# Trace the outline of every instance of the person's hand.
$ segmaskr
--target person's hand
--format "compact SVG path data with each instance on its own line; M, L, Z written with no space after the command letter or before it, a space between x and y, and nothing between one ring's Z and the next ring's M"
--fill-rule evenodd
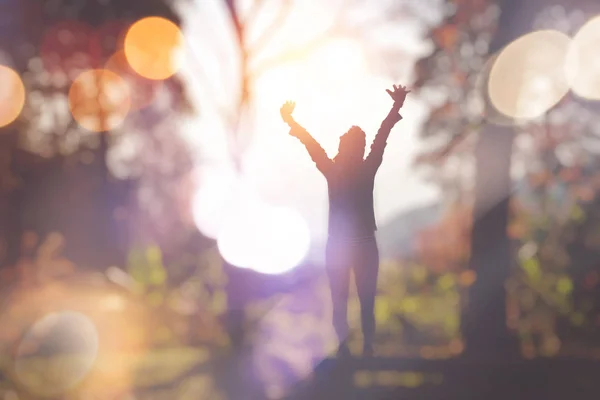
M391 96L394 101L396 106L401 107L403 105L407 95L407 94L411 92L404 86L398 85L393 85L393 90L386 89L387 93Z
M293 120L292 114L295 108L295 103L291 101L287 101L287 102L283 104L280 110L280 113L282 118L284 122L288 123L288 124L292 122Z

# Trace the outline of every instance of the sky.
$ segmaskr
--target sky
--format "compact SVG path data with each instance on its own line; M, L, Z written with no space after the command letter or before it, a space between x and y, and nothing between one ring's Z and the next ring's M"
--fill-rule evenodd
M409 76L401 76L397 82L375 70L356 41L343 38L333 38L306 57L271 70L255 80L251 116L243 119L239 133L244 136L243 178L262 200L270 204L290 207L298 211L308 224L313 243L320 243L326 238L327 208L327 190L325 180L316 169L303 146L294 138L288 135L288 128L280 119L279 108L285 100L294 100L297 104L294 116L321 144L330 156L335 156L339 137L353 125L360 125L366 133L368 142L373 139L381 122L393 104L385 90L395 83L410 85ZM237 55L226 12L220 0L204 0L185 12L186 56L183 73L192 88L192 95L198 103L199 113L186 124L186 136L197 150L199 173L198 190L209 180L205 177L231 176L232 172L228 149L228 140L231 136L221 110L233 111L231 99L239 85ZM376 178L375 198L376 216L380 227L402 212L437 200L437 190L412 169L411 164L420 146L418 131L427 115L427 109L416 97L409 95L402 112L403 118L391 133L383 163ZM315 0L303 0L293 12L282 33L274 36L264 54L276 54L278 50L305 41L305 37L328 27L342 0L325 3ZM426 47L415 24L398 24L395 33L386 37L387 44L401 48L406 55L405 72ZM271 11L267 6L250 31L250 37L257 37L268 23Z

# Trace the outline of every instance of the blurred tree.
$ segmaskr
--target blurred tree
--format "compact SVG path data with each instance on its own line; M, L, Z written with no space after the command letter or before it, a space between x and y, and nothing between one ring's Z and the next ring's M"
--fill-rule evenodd
M91 108L86 112L100 122L96 132L84 128L74 120L68 105L71 83L84 71L95 68L108 68L119 73L136 92L145 89L131 71L124 69L124 60L117 60L125 31L131 23L145 16L160 16L181 24L171 2L160 0L145 2L126 1L110 2L66 1L17 2L12 6L13 15L23 28L13 41L6 56L23 77L27 92L26 106L19 121L3 129L2 140L7 162L3 166L5 211L9 216L3 236L14 242L7 243L4 264L14 264L19 255L19 242L23 231L31 229L43 235L56 230L67 236L66 255L78 265L102 267L113 264L122 264L128 243L138 241L172 244L178 236L172 233L185 232L187 213L181 213L178 206L168 213L162 210L170 204L181 204L182 186L190 188L189 179L192 163L188 148L178 133L181 120L190 108L183 82L176 76L154 87L146 107L131 111L122 125L113 127L108 125L111 115L104 115L107 91L102 82L90 82L98 97L89 99Z
M429 268L437 272L457 272L464 269L470 254L469 244L470 235L472 212L471 208L463 204L456 203L451 205L444 215L439 223L424 229L418 233L416 238L417 258Z
M429 0L421 2L395 2L383 1L369 2L362 0L342 0L326 3L311 3L292 0L224 0L227 12L227 18L232 28L236 44L236 55L234 60L224 60L224 51L215 58L220 64L230 63L236 66L235 85L227 93L228 105L216 104L231 138L229 149L234 163L240 169L241 156L251 140L251 107L255 98L255 84L264 75L278 67L305 59L333 39L340 38L350 39L359 45L369 65L378 72L390 75L395 79L406 76L409 63L405 49L386 40L385 35L394 34L394 21L408 21L412 16L419 22L430 18L429 8L439 0ZM313 21L315 28L306 31L306 37L297 31L298 26L290 23L301 21L307 24L310 16L305 13L313 7L312 13L319 13L319 18ZM207 81L203 85L213 89L210 94L217 103L222 90L219 85L226 87L231 82L216 83ZM205 70L205 66L198 65L198 70ZM198 76L208 75L203 73Z
M449 201L474 202L470 265L477 273L477 281L471 288L468 308L463 321L464 333L467 337L467 351L482 354L498 346L515 349L514 342L506 328L506 295L503 285L509 275L512 263L510 244L507 234L511 188L511 173L521 176L532 171L544 181L558 171L542 167L551 159L556 166L559 160L585 160L582 153L592 150L596 135L588 118L584 118L585 107L568 96L539 120L518 126L491 106L486 90L487 76L497 54L505 45L531 29L557 29L573 35L585 20L583 13L576 9L587 2L570 3L570 9L542 0L525 4L512 1L485 1L447 2L451 11L445 21L430 31L435 50L417 63L416 85L433 110L423 130L423 138L431 143L433 149L421 155L416 163L429 167L434 180L443 188ZM563 171L565 175L578 174L578 162ZM555 239L549 247L559 244ZM550 215L557 210L546 210ZM576 190L581 191L581 183Z
M512 137L510 132L495 132L492 126L484 127L485 120L483 115L485 100L480 89L481 72L485 67L487 56L507 42L507 32L497 32L497 25L506 27L516 6L509 2L474 1L460 2L447 2L449 12L444 22L431 30L434 48L431 54L417 63L415 84L426 99L431 99L433 111L423 130L423 138L441 143L440 147L421 156L418 160L434 166L433 177L449 195L451 201L474 202L470 265L477 271L477 281L471 288L467 309L463 315L464 332L467 352L484 354L494 350L506 329L504 307L505 298L502 279L509 269L508 244L505 231L508 215L509 171ZM465 157L468 163L466 174L457 168ZM452 166L450 176L438 173ZM490 271L500 272L501 276L488 277ZM490 143L495 143L497 147L492 154ZM490 202L487 198L493 193L494 197Z
M511 187L511 162L516 131L508 118L500 116L489 103L486 90L488 73L496 54L501 48L533 27L538 10L546 4L543 0L525 5L512 1L483 1L451 2L452 12L445 22L431 31L436 50L417 64L417 85L426 97L433 100L433 111L423 131L424 138L437 141L441 146L421 156L418 161L435 167L434 178L450 195L451 201L473 201L473 221L470 265L477 273L477 280L470 290L468 308L464 316L463 327L467 342L467 352L482 354L501 348L505 349L504 354L514 354L515 344L506 326L506 296L504 285L511 268L510 247L507 232ZM467 163L467 174L455 168L460 162ZM452 167L447 175L437 172L448 166Z
M418 166L429 167L429 178L438 184L448 197L449 201L472 201L474 174L472 150L475 142L475 133L479 132L484 122L483 110L484 104L481 90L481 72L485 68L491 42L496 32L500 11L499 2L493 1L472 0L470 1L447 1L443 3L445 14L441 23L432 24L428 38L433 46L431 53L418 61L415 67L415 80L413 85L418 88L420 96L432 110L421 131L421 137L428 146L428 150L420 155L416 161Z
M161 16L181 24L175 9L184 12L195 5L188 1L154 0L150 2L72 1L48 1L38 2L10 2L13 13L24 27L9 54L23 76L28 92L27 104L20 121L4 131L13 130L13 135L2 135L11 156L7 157L14 165L6 164L5 185L14 185L20 175L24 184L11 192L12 206L6 206L4 210L22 208L22 212L12 212L13 232L23 231L25 225L55 215L54 221L43 222L47 227L65 231L68 243L66 251L77 263L107 265L124 259L123 248L120 256L110 259L118 243L126 243L129 236L133 241L158 242L164 246L185 241L191 226L188 201L193 184L189 173L193 163L187 145L178 137L184 112L189 108L185 91L186 83L176 76L166 81L164 85L145 85L118 62L123 33L132 22L144 16ZM380 8L364 1L344 0L331 7L330 25L315 31L307 40L290 39L291 30L282 35L289 18L299 11L300 3L288 0L271 3L261 0L247 2L229 0L218 3L226 11L235 42L236 59L222 59L217 51L213 60L203 60L190 68L195 77L205 76L206 65L212 62L239 67L232 77L208 96L228 128L232 158L239 164L241 154L251 138L252 129L239 121L251 115L254 85L259 77L277 66L304 58L331 39L338 37L351 38L360 43L370 64L383 72L398 71L406 60L403 48L387 44L381 34L388 22L413 16L423 19L428 10L423 5L379 3ZM106 67L114 71L118 72L142 97L155 98L152 104L140 110L132 110L120 126L99 126L97 134L84 129L72 117L66 100L72 81L85 69ZM5 245L13 264L18 253L18 245ZM75 107L88 107L98 102L80 97ZM108 125L109 117L99 108L96 120ZM40 205L45 206L27 221L22 216ZM215 82L207 80L202 88L214 88ZM66 185L62 193L57 189L59 180ZM186 55L191 60L195 54L186 47ZM33 196L38 198L35 205L29 203ZM118 113L120 109L116 103L112 110ZM65 202L68 197L78 204ZM67 194L67 188L76 192Z
M138 294L158 317L150 329L161 344L176 342L166 324L185 332L180 323L184 317L172 313L166 297L183 310L198 309L198 303L213 314L208 320L216 324L215 315L220 316L227 305L223 288L226 282L219 259L205 268L201 260L188 260L202 251L193 245L208 246L210 242L193 235L188 215L193 161L187 144L178 134L191 107L182 76L174 76L160 85L143 86L119 59L123 34L133 21L146 16L161 16L182 25L175 8L192 2L163 0L9 1L10 9L21 30L7 48L9 58L22 77L28 94L26 107L19 121L3 129L0 135L0 171L2 219L2 263L8 265L19 265L19 260L36 253L27 238L33 232L33 247L58 236L66 258L56 265L64 269L80 266L102 268L117 265L131 268L131 276L142 270L151 275L134 277L147 280ZM267 1L255 1L243 12L241 2L225 1L241 59L239 87L221 92L229 99L239 96L232 109L222 113L234 134L233 156L237 161L249 136L240 126L241 119L251 111L253 83L261 74L277 65L305 56L329 38L338 35L364 39L370 45L381 22L407 17L407 11L426 14L424 7L411 9L382 1L380 7L371 7L372 3L350 1L339 4L342 11L330 28L296 47L283 44L278 54L257 55L284 24L292 5L300 2L281 1L277 16L255 40L248 33L258 13L267 9ZM123 122L114 126L108 112L121 113L118 101L107 110L102 102L105 73L92 82L92 95L87 98L84 89L71 84L82 72L97 68L106 68L117 73L152 103L130 111ZM381 37L377 46L364 46L367 55L382 52L369 60L388 71L403 61L401 49L383 47ZM169 254L186 271L173 280L166 276L162 258L168 259ZM92 114L96 130L83 129L81 119L72 116L83 109ZM366 9L375 10L365 18L360 11ZM189 278L189 273L197 274L199 279ZM185 255L178 254L179 249L187 250ZM174 264L165 262L171 272Z
M514 311L519 314L518 324L534 326L529 322L535 313L545 309L546 319L556 321L551 323L552 332L543 331L538 334L547 337L559 337L566 353L573 352L573 346L589 346L594 343L592 332L596 329L594 298L596 289L595 278L599 267L597 242L592 227L597 217L598 178L597 172L600 159L594 143L597 139L597 114L574 99L570 98L549 112L544 122L529 127L527 137L531 139L530 151L537 161L526 166L527 178L514 195L515 211L508 231L519 250L518 263L522 270L511 279L511 290L519 287L519 295L515 295L518 308ZM530 306L533 299L539 304L534 311ZM533 346L528 352L544 351ZM530 337L537 332L527 332Z

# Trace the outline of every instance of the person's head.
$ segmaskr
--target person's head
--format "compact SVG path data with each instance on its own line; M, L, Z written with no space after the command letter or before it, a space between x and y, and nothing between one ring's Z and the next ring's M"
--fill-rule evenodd
M345 134L341 136L338 149L338 153L335 158L335 161L350 161L348 162L362 160L364 156L366 144L366 136L363 130L357 126L352 126Z

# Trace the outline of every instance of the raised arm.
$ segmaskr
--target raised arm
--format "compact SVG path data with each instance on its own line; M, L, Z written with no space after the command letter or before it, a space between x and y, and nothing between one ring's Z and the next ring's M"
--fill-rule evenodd
M325 151L317 141L300 125L293 119L292 114L296 104L292 102L286 102L281 108L280 112L283 120L287 123L290 128L289 134L299 139L305 146L310 156L315 163L319 171L325 175L330 171L333 165L333 161L328 157Z
M387 142L390 133L395 124L401 120L400 110L404 103L406 96L410 91L405 88L407 87L393 85L393 91L387 90L388 94L392 97L394 103L390 111L387 116L383 121L371 146L370 152L365 161L366 165L375 171L378 169L382 162L383 155Z

